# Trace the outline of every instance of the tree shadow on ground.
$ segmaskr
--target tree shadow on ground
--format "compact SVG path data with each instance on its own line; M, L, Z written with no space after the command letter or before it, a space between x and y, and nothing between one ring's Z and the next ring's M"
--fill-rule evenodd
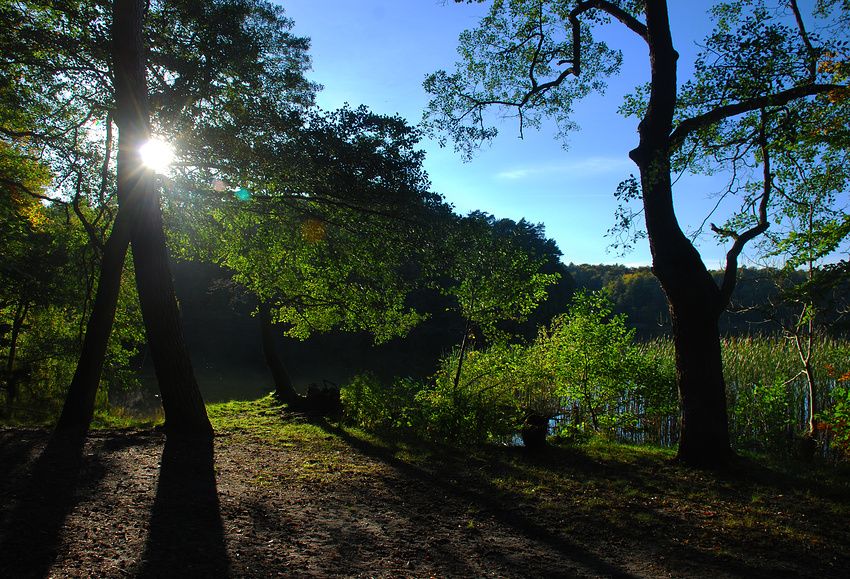
M625 576L674 568L685 576L738 576L742 577L803 576L828 576L847 561L844 551L826 550L816 558L799 544L803 524L809 524L808 534L818 534L811 526L810 518L838 532L832 523L825 523L824 512L813 512L799 523L802 528L786 540L764 538L765 531L757 527L707 530L701 517L699 504L688 497L688 488L699 487L701 472L649 459L642 465L612 460L597 460L570 448L550 447L539 453L519 448L494 449L480 465L457 461L450 456L431 461L423 467L396 458L394 449L370 442L331 425L316 422L325 431L336 436L361 453L383 462L406 477L420 480L446 496L459 497L527 538L530 544L545 545L571 567L561 571L608 576ZM544 471L570 481L575 492L589 492L588 499L567 497L550 502L541 495L540 500L518 490L494 486L492 477L533 485ZM738 482L727 489L729 502L746 505L752 491L739 472L715 476L717 486L727 477ZM681 498L683 509L669 508L649 499L644 490L662 498L668 491ZM610 557L593 550L594 543L610 546ZM526 576L534 577L537 570L530 566ZM783 484L773 480L772 486L781 489ZM758 473L768 482L770 473ZM492 556L505 558L505 553L497 552ZM641 561L652 566L641 570ZM634 571L628 561L639 563ZM765 540L777 543L765 547ZM800 556L812 556L802 562Z
M3 517L0 538L0 577L31 578L46 577L58 554L64 521L77 503L81 494L77 489L93 484L103 476L104 470L97 457L82 455L86 440L85 436L51 437L40 454L33 463L28 475L13 481L4 478L2 483L8 495L4 501L8 506L7 516ZM25 443L16 442L9 445L14 449L12 460L24 458ZM48 435L44 431L40 437L36 436L30 444L37 445ZM7 464L4 469L7 477L12 468ZM4 456L5 463L11 456ZM10 449L4 443L4 451Z
M203 577L209 579L228 576L230 563L226 549L215 476L213 439L167 438L162 455L160 470L147 540L139 577L146 578L171 577Z
M525 453L520 449L503 449L491 456L509 479L534 481L539 477L525 473L544 472L578 482L588 482L595 493L606 495L610 518L604 510L597 510L591 525L600 536L607 534L620 537L630 550L665 559L685 576L779 577L829 577L838 568L845 568L848 557L844 549L833 549L825 544L841 544L828 538L846 534L846 522L809 503L809 491L803 478L791 477L752 461L737 460L734 468L716 471L686 467L675 461L658 460L649 455L635 456L625 462L615 457L594 459L577 449L552 445L543 452ZM731 528L708 522L723 519L723 508L746 510L754 490L762 486L772 490L776 498L796 492L800 498L797 511L810 510L808 518L783 518L783 532L774 536L759 521L759 515L754 515L752 527L735 522ZM706 497L723 495L722 501L702 506L699 499L702 488ZM825 545L817 556L807 548L812 538ZM776 511L787 509L789 503L776 503ZM521 453L520 461L509 455L513 452ZM663 507L667 499L678 507Z
M634 577L627 569L605 560L591 551L516 511L506 504L496 489L488 489L484 492L454 484L451 480L394 457L392 451L351 435L344 430L322 420L315 423L328 433L338 437L363 454L379 460L406 476L423 482L431 489L446 495L462 499L491 514L494 518L520 534L533 543L543 544L569 562L573 572L580 576ZM551 569L547 571L546 576L554 576L570 570L564 568L557 570ZM529 577L539 576L536 569L526 569ZM491 557L499 553L495 550L486 554Z

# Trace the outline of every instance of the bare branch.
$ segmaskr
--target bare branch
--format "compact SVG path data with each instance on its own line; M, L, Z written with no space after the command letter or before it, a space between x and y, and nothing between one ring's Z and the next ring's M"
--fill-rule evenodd
M90 243L101 251L104 249L104 245L99 238L98 233L92 224L86 219L79 206L79 200L81 196L80 192L78 190L74 197L72 205L75 214L83 226L89 238Z
M536 90L538 85L537 81L534 75L534 69L536 64L542 47L545 40L545 35L542 28L542 19L538 24L539 30L539 39L532 58L529 70L529 76L532 86L532 91Z
M817 71L817 57L816 52L812 44L805 28L801 13L798 6L797 0L789 0L790 6L794 14L799 32L809 55L809 82L815 82Z
M574 42L578 35L578 22L577 17L581 14L591 9L595 8L604 11L618 20L646 41L648 38L647 27L638 20L630 15L622 9L611 2L606 0L587 0L578 4L570 13L570 20L573 25L574 35Z
M712 228L716 233L727 234L734 239L733 247L727 252L727 261L720 293L722 308L726 307L736 284L738 262L738 258L744 247L749 241L765 232L769 226L767 218L767 209L770 196L773 178L770 169L770 152L767 146L766 126L767 118L767 112L762 108L759 138L759 146L761 150L763 161L763 189L758 210L758 221L756 225L740 235L716 227L712 223Z

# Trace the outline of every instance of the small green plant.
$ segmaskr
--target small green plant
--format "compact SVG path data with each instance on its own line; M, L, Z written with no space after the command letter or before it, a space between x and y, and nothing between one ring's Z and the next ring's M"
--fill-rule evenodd
M839 385L834 388L832 394L833 403L828 411L819 417L821 421L818 430L831 438L831 447L841 458L850 459L850 387L840 386L842 382L850 381L850 371L841 376L835 376L834 368L828 367Z

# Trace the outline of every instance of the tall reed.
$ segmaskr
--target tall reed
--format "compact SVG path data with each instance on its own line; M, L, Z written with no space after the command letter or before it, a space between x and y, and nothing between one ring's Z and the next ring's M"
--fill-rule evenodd
M806 427L809 405L807 380L800 356L795 347L793 341L780 336L729 336L722 340L724 375L726 386L730 436L734 447L741 450L782 454L789 454L794 451L795 439ZM836 403L836 395L840 377L850 371L850 342L821 335L814 341L811 365L815 378L815 408L820 420L825 420ZM648 357L656 364L672 366L674 356L672 341L663 337L641 345L641 354ZM670 426L668 436L658 436L658 443L675 445L675 427ZM829 437L821 432L820 440L822 452L826 455L832 454ZM676 419L674 411L667 419L672 422Z
M801 359L792 340L776 336L772 337L728 337L723 340L724 370L730 419L730 433L737 448L762 452L790 453L793 449L795 437L805 431L809 409L808 384ZM821 336L814 340L811 365L815 379L814 390L814 409L820 414L828 413L834 404L833 396L838 385L838 378L850 369L850 342ZM822 439L823 451L829 453L829 440Z

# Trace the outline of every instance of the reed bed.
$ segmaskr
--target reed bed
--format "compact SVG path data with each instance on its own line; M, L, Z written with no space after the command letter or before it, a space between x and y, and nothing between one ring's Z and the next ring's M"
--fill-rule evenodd
M730 436L735 449L755 452L786 455L794 452L796 439L807 429L809 409L808 382L801 357L792 340L779 336L728 336L722 342ZM830 420L842 379L850 370L850 341L822 336L813 340L810 364L815 378L814 391L814 409L820 453L829 458L837 458L839 453L831 444L831 437L826 425ZM675 411L663 417L655 416L655 430L616 432L617 438L625 442L642 443L648 442L663 446L671 446L677 443L676 416ZM674 356L672 340L659 338L638 346L643 355L664 366L667 372L672 371ZM644 404L643 412L652 407L649 401L629 400L630 411L641 411L634 406Z

